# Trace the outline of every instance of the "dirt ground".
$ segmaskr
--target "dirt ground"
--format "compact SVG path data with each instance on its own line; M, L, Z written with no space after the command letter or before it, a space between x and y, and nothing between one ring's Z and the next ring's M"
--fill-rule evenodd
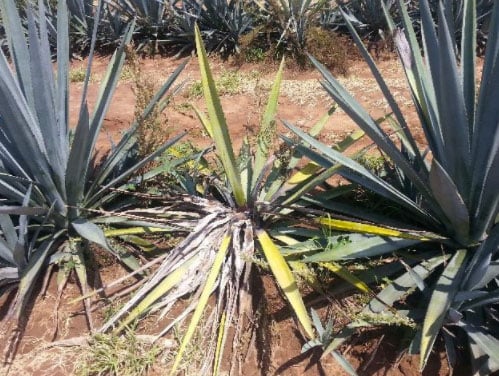
M30 306L31 313L13 364L0 373L12 375L72 375L83 348L64 345L52 346L50 342L87 335L89 330L81 304L69 304L70 300L81 293L75 281L70 280L63 297L58 315L54 311L57 293L55 280L52 276L47 293ZM345 374L331 357L314 363L314 356L300 356L300 349L304 342L277 289L270 278L264 280L265 294L268 301L269 320L272 324L269 363L263 375L341 375ZM234 93L222 95L222 103L236 148L245 135L254 135L258 129L258 124L277 65L247 64L239 67L213 59L212 67L216 78L229 71L238 71L243 78ZM401 339L399 333L395 330L371 331L360 334L342 349L345 356L357 369L360 375L417 375L418 358L404 353L400 348ZM324 115L333 104L320 85L318 71L285 70L279 105L278 117L306 129L310 127ZM167 108L165 125L172 136L187 129L189 139L199 146L209 146L209 141L189 106L193 104L203 109L203 99L190 94L191 87L199 78L197 59L191 59L177 82L185 82L184 88ZM109 149L110 139L116 142L121 132L129 126L133 118L135 98L132 81L125 77L120 83L104 122L104 131L98 141L98 149ZM365 63L356 60L351 62L349 75L338 78L375 118L382 116L389 110ZM392 56L379 61L379 66L402 109L406 114L418 141L425 142L411 106L410 94L407 90L403 71ZM321 134L321 139L332 145L357 128L343 111L337 110ZM178 65L179 60L157 58L142 60L141 68L159 83L165 80ZM89 92L90 106L95 100L108 58L98 58L95 62ZM447 365L444 352L440 350L431 359L425 375L449 375L450 371ZM83 83L71 83L71 122L75 124ZM6 301L13 298L8 296L0 298L0 328L5 329ZM102 270L104 282L113 280L119 272L113 265ZM241 375L248 376L260 374L256 364L246 364ZM165 374L159 360L148 374L153 375ZM158 331L158 326L151 318L146 332L152 334ZM73 62L73 69L80 69L85 62ZM0 347L6 347L7 339L4 334ZM286 134L286 129L279 123L279 131ZM97 314L97 324L103 314L101 309ZM369 140L364 140L362 146L368 145Z

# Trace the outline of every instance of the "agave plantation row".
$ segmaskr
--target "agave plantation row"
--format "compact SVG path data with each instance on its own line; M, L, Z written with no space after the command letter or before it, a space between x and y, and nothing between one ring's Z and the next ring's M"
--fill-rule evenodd
M198 25L207 52L217 52L226 57L232 54L242 54L245 59L262 59L265 55L280 56L287 53L301 58L308 51L309 38L318 38L310 29L317 28L345 33L349 31L341 11L345 12L345 17L356 29L363 39L382 41L388 29L381 1L361 0L301 0L297 1L283 0L105 0L101 6L95 0L68 0L70 27L70 49L74 55L88 54L92 40L95 18L100 19L95 34L96 47L106 52L117 47L128 24L133 20L137 23L131 38L136 49L144 53L167 53L188 54L195 48L194 25ZM487 39L493 0L480 0L476 3L478 39L482 48ZM57 1L45 0L45 17L49 36L49 45L56 50ZM452 31L457 38L461 38L460 27L464 18L464 0L447 1L447 10L452 13L454 23L457 27ZM395 0L388 0L385 5L398 26L402 26L403 21ZM421 11L419 1L405 1L411 19L419 19ZM26 6L33 0L19 0L23 24L28 24ZM438 12L438 0L430 0L429 5L434 19ZM0 46L6 46L5 31L0 24ZM421 25L415 23L416 34L421 37Z
M11 65L2 51L0 60L0 292L17 291L8 313L15 328L22 328L27 303L38 280L56 265L60 295L71 273L78 279L91 330L118 333L150 311L166 315L181 297L191 296L189 303L167 327L158 328L158 337L190 318L170 374L175 374L188 344L204 316L210 337L202 373L218 373L225 348L235 348L255 310L252 281L263 269L271 272L298 321L308 348L318 346L336 358L351 375L356 373L337 350L358 328L396 322L408 327L413 336L411 351L420 353L420 369L424 368L438 336L443 336L450 365L457 364L457 348L467 347L474 373L486 374L499 369L499 193L499 112L495 103L499 93L499 5L493 8L480 88L476 89L477 1L463 0L458 25L450 2L440 2L436 12L427 0L421 0L416 32L406 1L389 2L382 9L396 44L427 145L418 145L401 111L351 21L349 12L341 15L390 106L390 113L382 120L373 119L319 62L309 57L323 77L322 85L335 101L362 129L336 145L326 145L316 139L333 112L326 114L308 133L284 121L293 137L277 135L275 117L284 66L284 59L274 81L256 140L245 140L239 152L234 148L206 55L202 21L193 30L207 112L193 109L215 146L182 158L152 162L184 136L175 136L150 155L141 156L138 150L140 120L166 107L175 81L186 63L181 64L103 160L95 160L96 142L124 64L126 48L140 24L139 20L127 24L102 82L99 97L93 109L87 106L88 86L103 6L110 4L99 1L91 34L88 65L76 128L69 127L69 99L70 13L66 1L57 1L56 24L47 18L43 0L36 11L29 7L19 13L13 0L0 0ZM99 246L145 282L101 328L94 328L91 315L92 295L87 278L93 256L92 243ZM362 311L336 334L305 306L297 282L298 277L320 293L334 294L323 289L315 272L319 265L372 298ZM365 134L374 141L386 159L384 175L375 174L341 152ZM184 237L178 245L144 264L149 235L166 233ZM365 206L351 198L359 187L390 204L390 211ZM168 186L158 195L149 195L145 184L167 176ZM50 38L56 38L57 69L53 72ZM327 183L338 174L350 183L336 188ZM367 267L361 273L350 267L359 261ZM393 7L397 7L398 22L391 17ZM416 35L422 34L422 52ZM213 294L215 305L207 304ZM207 161L217 160L216 168Z

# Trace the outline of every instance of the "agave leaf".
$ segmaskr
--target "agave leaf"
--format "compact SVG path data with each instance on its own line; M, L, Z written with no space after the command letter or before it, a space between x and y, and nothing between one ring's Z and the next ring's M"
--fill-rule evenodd
M356 185L350 184L351 185L341 186L333 188L326 192L312 196L303 197L301 203L308 206L313 205L318 205L324 210L328 209L331 211L342 214L349 218L358 218L369 223L375 223L379 226L383 226L389 228L397 228L401 226L400 221L395 221L394 219L382 214L366 209L361 206L346 204L340 199L342 195L347 194L355 189ZM335 198L339 198L339 200L331 200Z
M397 46L414 99L415 104L422 123L427 125L423 129L431 149L438 155L443 155L443 141L441 133L438 128L437 115L434 110L436 102L434 88L432 83L428 78L427 74L414 29L406 7L403 0L399 0L398 2L401 13L404 30L406 37L399 31L396 32L393 27L393 22L391 22L391 31L395 34L394 38Z
M275 118L277 111L279 93L285 64L285 60L283 56L280 66L273 84L266 108L261 121L259 132L257 138L257 145L254 166L253 180L251 186L252 190L255 186L257 179L265 165L271 151L272 141L274 140L276 131L275 122Z
M16 68L17 76L23 92L31 108L34 108L34 97L31 79L29 60L30 62L28 46L24 37L25 33L22 27L23 23L16 9L15 2L12 0L2 0L0 4L3 16L2 21L7 37L8 44L13 58L13 62Z
M315 165L308 163L310 164L304 167L310 166L312 169L307 172L314 175L313 177L296 187L295 191L287 197L283 203L283 205L289 205L298 200L302 198L304 195L323 183L332 176L336 174L343 166L339 164L336 164L328 168L319 174L314 174L314 170L317 165L313 166ZM298 176L294 175L297 179L301 179L306 176L302 171L297 172Z
M236 163L228 128L220 101L208 62L206 54L202 41L200 31L196 24L195 31L196 46L201 74L204 96L207 103L209 118L213 133L216 146L226 174L233 191L236 202L238 206L245 206L247 199L244 193Z
M2 261L2 265L5 261L6 262L11 265L16 265L17 267L17 262L15 258L12 250L15 246L15 243L11 246L5 242L1 237L0 239L0 260Z
M499 340L493 336L485 332L483 328L464 321L457 322L458 324L473 341L476 344L482 349L483 353L487 355L493 363L496 369L488 369L486 373L492 373L498 369L499 369Z
M87 274L87 270L81 248L77 245L72 257L73 258L75 271L82 291L83 296L87 296L89 292L89 288ZM89 298L82 299L91 333L94 331L94 327L92 318Z
M315 148L329 159L341 164L354 172L358 176L367 179L368 187L378 193L403 205L409 208L420 215L432 221L431 217L410 199L402 193L389 184L373 174L363 166L338 152L322 144L299 129L285 122L284 123L289 129L303 140ZM298 144L297 149L303 154L307 154L310 156L309 150ZM325 166L326 167L332 163L330 163Z
M35 19L31 5L28 4L27 10L28 26L28 33L30 61L34 99L34 108L41 133L42 133L49 163L54 172L53 177L58 188L64 197L64 170L65 162L61 146L58 142L59 138L55 108L55 94L54 79L49 46L44 5L43 1L39 1L39 34L37 29Z
M319 262L319 266L321 266L329 270L348 282L354 286L360 291L366 293L373 294L372 290L362 281L352 274L348 269L337 263L331 262Z
M424 369L434 343L445 319L448 310L452 303L453 299L459 288L460 277L464 271L465 261L467 254L467 249L462 249L457 251L447 265L437 282L436 286L433 291L427 310L423 325L420 349L421 353L420 362L420 370Z
M103 123L104 116L111 102L124 62L125 57L124 52L125 45L130 41L133 31L133 23L127 27L126 33L120 46L113 56L103 79L93 115L90 119L86 102L84 102L80 116L80 120L77 126L75 137L70 153L67 170L68 170L68 183L70 187L68 190L68 199L73 206L83 200L86 178L91 168L93 152L100 131Z
M332 106L328 111L328 112L321 117L316 124L313 125L308 133L310 136L315 137L322 131L324 127L327 123L336 110L337 106ZM289 162L289 169L297 168L296 167L299 162L301 158L301 154L294 152Z
M0 214L0 232L9 247L14 247L18 239L18 235L17 235L15 227L11 217L8 215L4 214ZM1 240L3 238L1 237L0 237Z
M440 160L444 165L458 188L466 203L469 198L469 189L471 141L469 137L470 131L466 114L463 90L455 56L454 44L449 29L449 23L445 19L443 5L441 2L439 7L438 44L440 55L440 75L437 82L434 78L434 82L439 84L436 91L441 130L445 143L446 159Z
M66 188L68 200L67 203L71 206L77 206L82 199L84 186L83 182L85 179L84 167L86 166L86 159L90 159L90 140L91 138L89 130L90 124L88 108L87 104L85 102L80 110L80 115L74 136L72 147L68 158L66 182Z
M18 281L20 277L18 268L14 267L7 267L3 266L5 267L0 268L0 288L4 286L5 285L10 283L10 281L14 282Z
M147 240L136 235L127 235L123 236L120 236L120 239L135 246L139 248L144 252L148 253L154 251L158 249L156 245L152 242L148 241Z
M435 158L432 161L432 166L430 171L429 180L430 186L432 191L452 226L454 232L457 239L463 242L463 244L467 244L469 236L470 222L469 212L456 186L451 178Z
M0 51L0 105L2 133L0 137L0 148L3 152L8 151L7 155L11 161L16 160L14 170L22 173L18 179L27 178L26 174L30 174L31 180L37 181L40 186L46 188L43 193L47 196L47 201L56 203L57 209L61 212L65 211L63 200L52 178L53 170L49 165L47 154L42 134L32 110L27 103L18 81L14 77L10 67L4 55ZM10 180L16 181L16 177L11 177L5 174L1 184L6 192L13 197L18 196L17 192L22 188L18 184L9 183ZM23 151L30 150L29 156Z
M441 333L443 334L445 349L447 357L448 362L451 369L454 369L457 361L457 356L454 337L450 334L444 331Z
M495 3L491 20L486 53L482 75L475 122L475 131L472 148L472 185L471 195L472 207L476 208L476 213L473 213L474 225L472 232L472 238L481 240L499 212L499 195L497 195L497 186L499 186L499 129L497 125L499 121L499 114L493 98L499 96L499 66L498 62L499 52L499 6Z
M476 37L477 33L476 16L477 12L476 11L475 2L471 0L464 0L463 11L461 50L462 82L466 112L469 126L469 138L471 141L474 129L475 105L476 95L475 91L476 77L475 71L476 63Z
M357 376L357 374L355 370L348 360L345 359L340 353L336 351L332 351L331 354L333 357L343 369L346 372L351 376Z
M414 274L418 275L419 279L424 280L438 267L447 260L447 256L437 255L439 256L429 257L424 261L416 266L412 267L412 273L406 272L396 279L386 287L368 304L364 310L365 312L378 313L383 312L387 307L391 307L397 301L404 297L410 289L414 288L417 284Z
M269 264L271 270L276 279L277 283L285 294L292 307L306 334L310 338L314 337L312 326L312 323L309 317L294 277L278 248L269 236L266 231L259 229L256 233L266 259Z
M351 323L347 325L338 333L335 336L327 347L325 348L321 357L322 358L326 357L330 353L338 348L356 332L357 328L362 327L367 327L371 326L369 323L361 321L357 321Z
M114 331L115 333L119 333L125 329L130 323L150 309L153 304L166 294L180 282L189 268L196 260L198 256L194 256L183 263L173 271L146 295L141 300L139 304L131 310L125 318L121 321L119 326Z
M103 231L100 227L93 223L83 218L80 218L72 222L72 226L77 233L83 238L100 246L109 251L111 251L109 244Z
M317 164L313 162L309 162L303 167L298 171L291 176L286 183L288 184L295 185L303 182L314 176L317 171L320 170L321 167Z
M25 306L30 297L32 291L35 283L49 254L54 244L63 233L63 231L59 231L48 240L42 242L35 252L34 252L22 274L19 284L17 293L16 302L12 309L12 314L15 320L19 320L21 316L25 313Z
M341 244L331 249L326 250L307 257L302 261L307 262L327 262L340 260L365 258L370 257L374 257L389 253L402 248L405 248L420 242L419 240L403 239L392 237L371 236L361 235L356 236L352 235L351 241L345 244Z
M69 46L68 10L66 1L57 2L57 83L56 104L58 131L58 137L63 158L67 163L69 147L68 140L69 110L69 55L70 57Z
M432 197L426 185L423 177L414 169L401 152L377 123L367 112L342 86L327 70L326 68L313 58L311 58L312 62L321 73L326 81L322 82L324 88L342 108L359 126L394 162L411 180L417 186L421 193L431 201ZM295 133L303 139L304 137L290 128Z
M223 340L225 336L226 328L226 313L224 312L221 317L219 325L219 331L217 339L217 343L215 353L215 362L213 368L213 375L219 375L219 371L221 362L222 361L221 357L222 353Z
M469 292L471 291L465 291L465 293L481 293L475 295L476 299L471 295L466 296L466 298L473 298L461 306L460 309L462 311L472 310L478 307L494 304L499 301L499 290L497 289L493 291L482 291L484 290Z
M412 151L418 158L421 165L422 159L419 150L407 124L399 107L386 83L380 73L374 61L366 48L357 32L342 9L340 9L350 33L361 53L365 61L368 65L391 109Z
M476 289L479 284L483 279L489 269L492 259L492 255L497 252L499 245L499 225L495 225L491 230L486 240L480 244L469 264L464 278L463 285L465 290L471 290Z
M0 206L0 214L23 215L27 215L31 216L42 215L46 214L48 210L47 208L39 207L16 206Z
M133 254L129 249L123 246L119 243L115 243L110 251L119 261L130 269L134 271L140 268L140 262ZM145 273L140 273L143 275Z
M399 259L400 263L403 265L407 272L413 280L420 291L424 293L426 291L426 285L423 278L416 272L415 272L413 268L409 265L402 259Z
M215 258L198 301L197 305L190 322L177 353L174 363L168 375L175 375L184 353L188 345L201 318L211 293L212 292L226 256L229 247L232 239L230 235L226 235L223 239L219 250Z
M362 312L369 314L378 314L383 312L383 314L392 315L392 312L384 312L397 301L407 294L410 289L414 287L416 283L409 273L407 272L401 276L394 280L389 286L385 288L372 299ZM336 349L356 332L357 327L371 326L370 324L362 320L358 320L349 324L338 333L328 347L324 350L323 357L332 351ZM414 272L418 274L422 279L427 278L433 271L447 259L447 256L438 255L434 257L427 257L427 260L413 268ZM402 314L399 310L398 315Z
M424 233L420 234L406 230L400 230L369 224L346 220L343 220L331 218L319 218L317 221L322 225L334 230L350 232L357 232L382 236L387 237L392 237L404 239L410 239L425 242L429 241L444 240L436 234Z
M211 124L208 119L204 114L204 113L200 111L197 107L198 106L193 105L192 107L198 119L209 136L209 137L213 139L214 137L212 128Z
M144 224L144 226L136 227L129 227L121 229L116 229L104 230L104 234L106 238L120 236L118 237L132 235L148 234L169 232L174 231L179 229L175 227L152 227L152 225L159 225L151 223L148 225Z
M295 191L284 200L283 205L289 205L293 202L301 198L311 190L324 182L329 178L339 171L342 166L339 164L329 167L320 174L315 174L321 168L316 162L309 162L306 166L297 172L286 181L283 189L290 189L290 186L296 185ZM352 145L365 135L363 131L356 131L337 144L333 148L339 152L342 152ZM309 133L312 135L313 132Z

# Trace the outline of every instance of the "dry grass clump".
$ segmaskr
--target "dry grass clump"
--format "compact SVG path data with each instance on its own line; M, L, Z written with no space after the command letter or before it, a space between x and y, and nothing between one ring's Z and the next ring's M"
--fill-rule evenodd
M138 136L139 153L140 157L144 157L150 154L156 150L168 139L170 132L168 125L168 120L163 113L164 106L161 103L156 106L147 117L143 118L142 115L144 110L155 94L157 89L157 82L152 75L144 73L141 68L140 60L132 45L128 46L126 51L127 55L127 62L136 99L134 113L139 125L137 134Z

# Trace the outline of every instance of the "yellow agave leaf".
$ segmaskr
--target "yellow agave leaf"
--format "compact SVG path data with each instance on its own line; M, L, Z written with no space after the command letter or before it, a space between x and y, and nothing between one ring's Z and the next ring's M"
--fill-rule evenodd
M225 259L225 257L231 241L231 235L226 235L222 241L220 248L216 256L211 269L209 273L204 287L199 298L198 303L183 339L175 359L174 364L169 374L174 376L182 359L184 353L201 319L204 310L208 302L209 297L218 277L221 268Z
M148 293L140 302L126 317L115 330L115 333L119 333L134 320L148 310L152 304L153 304L181 281L188 269L198 256L193 256L183 264L163 279L164 280Z
M348 282L354 286L359 290L365 293L372 294L372 290L361 280L351 273L349 270L337 263L331 262L320 262L319 265L329 270Z
M196 190L199 194L204 195L206 193L205 189L202 184L196 184Z
M225 117L216 88L215 82L209 67L207 56L202 40L199 28L196 23L195 30L195 34L196 50L200 68L203 91L207 107L209 123L211 124L211 129L217 152L223 165L228 180L232 188L235 200L238 206L244 206L247 201L246 196L242 187L240 175L236 165L234 153Z
M365 132L361 130L356 130L351 134L341 141L336 145L332 148L340 152L343 152L357 141L363 137L365 136Z
M436 236L434 237L429 234L422 235L415 233L369 224L352 221L323 217L318 219L319 223L331 229L340 231L357 232L389 237L394 237L406 239L412 239L422 241L442 240L442 238Z
M221 319L219 325L219 329L215 354L215 362L213 370L213 375L217 375L219 374L219 370L221 358L222 351L223 339L225 334L225 330L226 312L224 312L221 317Z
M295 239L287 235L284 235L280 234L278 235L274 235L273 238L289 246L290 245L294 245L298 243L300 243Z
M314 175L318 171L322 168L314 162L309 162L302 168L297 172L291 176L286 183L295 185L301 183ZM338 151L342 152L364 136L365 134L362 130L357 130L332 148ZM321 124L321 121L327 121L330 116L329 112L317 125Z
M204 114L204 113L197 108L197 106L193 105L192 106L192 107L198 119L209 136L213 139L213 132L212 127L208 119Z
M148 234L153 233L171 232L171 229L160 228L154 227L131 227L129 228L120 229L104 230L104 234L106 238L123 236L132 235ZM80 240L80 238L74 238L76 241Z
M257 230L257 236L267 261L273 274L282 290L285 294L293 309L298 319L302 325L308 337L313 339L314 335L311 321L297 286L296 281L288 265L278 248L267 233L263 230Z
M310 162L290 177L286 183L289 184L295 185L301 183L309 178L315 174L321 167L317 164L314 162Z

